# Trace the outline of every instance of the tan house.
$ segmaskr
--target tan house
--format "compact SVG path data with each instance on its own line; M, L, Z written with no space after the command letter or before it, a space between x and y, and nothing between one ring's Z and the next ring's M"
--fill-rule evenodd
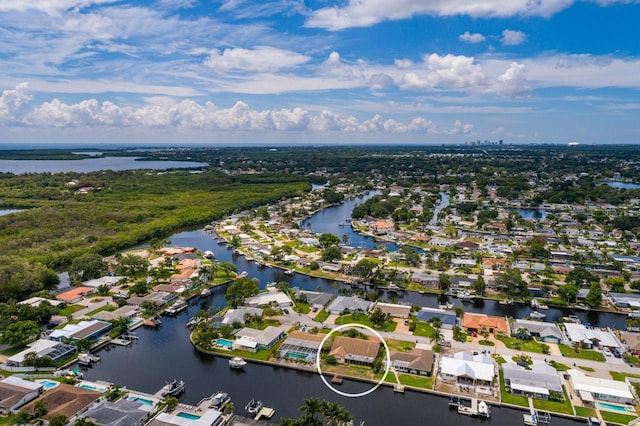
M377 355L381 343L376 339L367 340L342 336L339 336L334 339L329 355L334 357L338 363L350 363L362 365L372 365Z
M434 354L431 350L419 349L414 348L411 352L404 352L392 351L390 354L391 365L395 371L418 375L431 376L434 360Z

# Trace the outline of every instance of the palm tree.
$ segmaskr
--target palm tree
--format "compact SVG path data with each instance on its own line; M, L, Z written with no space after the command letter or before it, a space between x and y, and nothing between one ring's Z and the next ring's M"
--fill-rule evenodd
M303 420L305 425L311 426L316 425L320 426L322 423L318 420L317 414L321 412L321 403L319 399L315 398L306 398L304 401L304 405L299 410L304 412Z
M41 400L36 401L34 405L34 417L39 418L43 417L44 416L48 413L47 404L47 400L43 399L39 399Z
M434 331L433 335L430 338L430 342L440 343L443 339L443 334L439 328L435 328Z

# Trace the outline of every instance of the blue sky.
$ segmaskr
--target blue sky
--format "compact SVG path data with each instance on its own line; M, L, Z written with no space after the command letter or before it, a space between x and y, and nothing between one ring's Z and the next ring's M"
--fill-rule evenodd
M265 1L243 0L209 1L183 0L133 1L83 0L0 0L0 142L245 143L460 143L472 140L503 140L507 143L640 143L640 2L632 0L421 0Z

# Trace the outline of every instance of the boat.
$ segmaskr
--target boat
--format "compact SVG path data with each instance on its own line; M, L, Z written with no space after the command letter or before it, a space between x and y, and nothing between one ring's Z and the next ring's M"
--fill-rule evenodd
M94 355L87 353L82 353L78 355L78 363L82 365L90 365L93 363L100 361L100 356Z
M468 415L468 416L485 418L490 418L491 414L490 407L485 401L472 398L469 405L465 404L461 399L458 400L457 405L457 409L459 414ZM451 399L449 405L452 406Z
M184 381L180 380L180 381L174 380L171 382L169 382L161 389L160 394L161 397L174 397L178 395L184 391L185 386Z
M181 299L177 301L171 306L165 310L165 313L169 315L176 315L180 312L188 308L188 303L185 301Z
M143 321L143 325L149 327L156 327L160 326L162 322L160 318L156 316L152 317Z
M263 405L262 401L253 399L245 406L245 411L250 414L254 415L254 416L259 412Z
M502 299L504 300L500 300L499 303L501 305L511 305L513 304L513 300L509 299Z
M186 324L187 327L191 327L196 325L207 320L207 318L199 317L194 317L190 319Z
M452 310L454 307L453 303L449 302L448 302L444 304L439 304L439 309L446 310Z
M586 305L582 304L578 304L574 305L574 308L580 310L587 310L591 309Z
M462 303L473 303L473 299L471 295L467 291L460 296Z
M549 306L545 304L539 304L538 307L539 310L548 310L549 308Z
M202 297L206 297L210 295L212 291L211 290L210 288L205 288L201 290L200 295Z
M211 251L205 251L203 255L206 259L213 259L215 258L215 254Z
M238 276L242 278L249 276L247 275L249 274L245 271L242 271Z
M221 239L217 241L218 246L219 245L224 245L228 243L223 239Z
M533 311L530 313L530 317L536 319L542 319L546 317L546 314L541 313L537 311Z
M538 300L534 298L532 300L531 298L530 304L531 308L536 309L538 308L539 304Z
M602 423L599 418L591 416L587 419L587 423L586 424L590 426L601 426L602 424Z
M238 249L236 249L238 248L234 249L233 254L238 256L242 256L244 253Z
M212 408L219 409L226 405L227 403L231 401L231 397L228 393L219 391L219 392L214 393L210 398L209 408Z
M569 316L564 316L561 318L562 322L575 323L581 324L581 321L577 316L573 315L567 315Z
M292 273L295 272L291 269L287 269L289 270L285 270L284 273L288 275L294 274Z
M233 369L242 369L247 363L243 358L239 357L234 357L229 360L229 366Z
M524 424L528 426L544 426L549 425L551 418L550 414L545 411L540 411L532 409L529 414L523 414Z
M275 288L277 286L277 282L273 281L271 282L267 284L266 283L266 288Z

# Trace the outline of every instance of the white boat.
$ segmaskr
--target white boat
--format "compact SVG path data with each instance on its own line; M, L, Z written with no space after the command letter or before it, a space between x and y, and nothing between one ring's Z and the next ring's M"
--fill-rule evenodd
M581 321L577 316L573 315L569 315L561 318L562 322L575 323L581 323Z
M86 353L82 353L78 355L78 360L79 364L86 365L90 365L93 363L100 361L100 356L90 354Z
M229 360L229 366L234 369L242 369L247 363L243 358L239 357L234 357Z
M439 305L439 309L446 310L452 310L454 306L453 303L449 302L447 302L447 303Z
M260 410L261 409L263 404L262 401L258 400L252 399L245 407L246 412L255 416Z
M539 304L538 307L538 309L543 310L548 310L549 308L549 306L545 304Z
M160 393L161 397L174 397L178 395L184 391L185 386L184 381L180 380L179 382L176 380L171 381L173 382L168 383L161 389Z
M209 406L211 408L219 409L221 408L229 402L231 401L230 395L228 393L224 392L216 392L210 397L210 401Z
M537 311L533 311L530 313L530 317L533 318L538 319L542 319L546 317L546 314L541 313Z
M247 275L249 274L245 271L242 271L238 276L242 278L245 277L249 276Z
M266 283L266 288L273 288L277 286L277 282L273 281L271 282L267 284Z
M531 298L530 304L531 308L536 309L538 308L539 304L538 300L534 298L532 300Z
M180 312L188 308L188 303L185 301L181 299L177 301L171 306L165 310L165 313L169 315L176 315Z
M202 297L206 297L210 295L211 293L211 289L209 288L203 288L205 289L201 290L200 295Z
M288 275L294 274L292 273L295 272L291 269L287 269L289 270L285 270L284 273Z
M204 257L208 259L213 259L215 258L215 254L211 251L205 251L203 254Z

